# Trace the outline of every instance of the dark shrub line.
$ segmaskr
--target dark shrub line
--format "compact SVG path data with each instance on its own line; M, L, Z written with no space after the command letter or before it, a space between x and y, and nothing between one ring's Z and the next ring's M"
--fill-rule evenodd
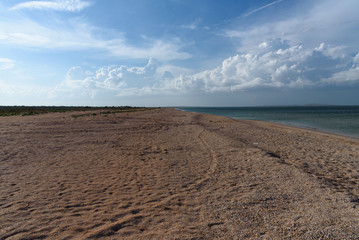
M87 107L69 106L15 106L0 106L0 116L12 116L17 115L28 116L47 113L61 112L78 111L84 111L105 110L106 112L127 111L131 111L140 109L144 109L143 108L133 107L128 106L114 107L93 107L85 106Z

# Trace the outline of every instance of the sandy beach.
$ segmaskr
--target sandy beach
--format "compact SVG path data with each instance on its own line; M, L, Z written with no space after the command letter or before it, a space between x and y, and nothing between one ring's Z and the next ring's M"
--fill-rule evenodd
M244 239L358 239L359 232L359 140L340 136L264 122L240 120L163 108L136 112L89 115L73 117L74 113L54 113L31 116L0 117L0 239Z

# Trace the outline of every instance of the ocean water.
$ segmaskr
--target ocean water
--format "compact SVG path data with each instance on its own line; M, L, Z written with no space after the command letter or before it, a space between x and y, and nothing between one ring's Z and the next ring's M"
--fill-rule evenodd
M353 137L359 138L359 106L297 106L295 107L193 107L177 108L181 110L201 113L205 113L224 116L236 119L243 119L267 121L316 130L343 135Z

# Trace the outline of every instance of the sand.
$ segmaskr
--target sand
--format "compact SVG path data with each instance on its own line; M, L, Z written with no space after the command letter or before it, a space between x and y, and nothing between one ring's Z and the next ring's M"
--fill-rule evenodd
M241 239L245 238L262 239L354 239L359 237L359 140L355 139L263 122L235 120L217 116L184 112L173 109L156 109L146 111L92 116L72 117L73 113L55 113L32 116L0 117L0 239Z

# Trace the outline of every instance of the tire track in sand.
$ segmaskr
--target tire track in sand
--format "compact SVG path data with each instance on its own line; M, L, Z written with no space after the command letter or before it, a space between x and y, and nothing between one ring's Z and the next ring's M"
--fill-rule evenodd
M204 177L198 180L194 183L194 185L198 185L205 181L205 180L209 179L216 169L218 164L218 162L215 151L210 146L203 138L204 137L201 137L205 131L206 130L202 130L199 134L198 137L202 146L210 152L211 156L211 161L209 169L204 176Z
M206 130L202 130L198 135L197 137L199 140L200 145L204 148L208 150L211 156L211 160L209 168L202 178L200 178L191 183L190 183L182 188L176 193L164 198L157 202L153 202L150 204L146 204L146 206L153 207L159 207L178 197L180 197L191 191L195 189L205 181L209 179L212 174L213 174L217 167L218 161L216 155L214 151L210 146L203 138L202 136L205 131Z
M210 153L211 157L209 167L205 174L200 178L182 188L176 193L161 199L160 199L146 203L134 210L132 210L132 214L127 214L121 218L116 221L109 224L103 225L97 228L92 230L87 236L87 238L95 238L115 235L119 230L137 222L144 218L152 216L148 213L143 214L141 210L148 209L159 209L161 212L169 202L177 198L180 198L186 195L194 192L199 191L199 187L207 180L208 180L215 171L217 167L218 163L217 157L215 152L208 142L205 141L203 134L207 131L203 129L197 136L199 144ZM201 213L199 218L203 219L204 217Z

